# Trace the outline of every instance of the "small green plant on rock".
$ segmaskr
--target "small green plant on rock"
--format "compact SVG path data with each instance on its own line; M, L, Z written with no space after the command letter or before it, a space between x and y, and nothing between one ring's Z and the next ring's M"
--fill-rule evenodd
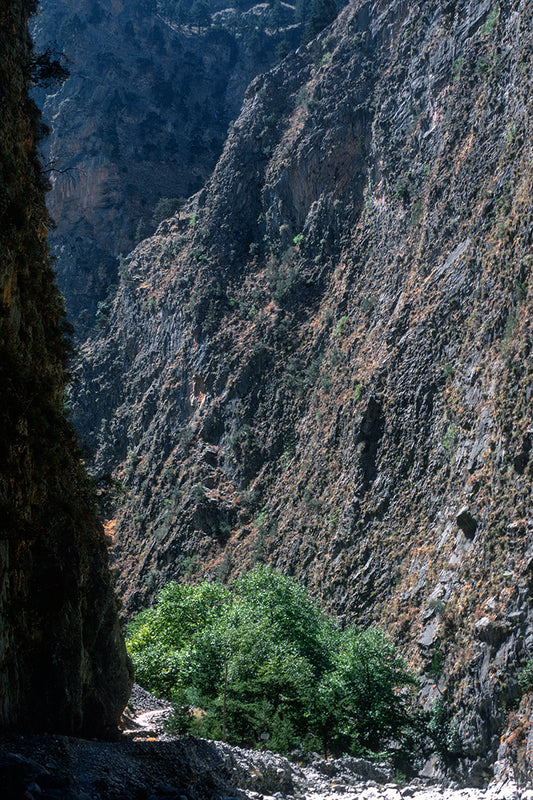
M495 5L490 11L483 27L483 34L488 35L495 25L497 21L499 14L499 5Z
M195 261L204 262L208 260L208 255L200 245L191 251L191 256Z
M331 528L336 528L338 524L340 514L338 509L335 509L330 515L328 521L328 526Z
M440 644L440 643L433 646L431 657L431 662L427 674L430 679L437 681L441 676L443 671L445 656Z
M456 425L452 423L447 429L443 437L442 442L442 446L447 450L451 450L457 444L458 438L458 430Z
M357 383L354 388L353 393L353 402L356 403L359 401L363 393L363 387L361 383Z
M154 228L161 222L166 219L172 217L181 206L184 201L182 197L175 197L171 198L167 197L161 197L153 208L151 221Z
M428 602L428 607L436 613L437 615L442 616L446 609L446 604L440 599L433 599Z
M533 656L528 661L525 666L518 674L518 683L522 692L524 693L533 690Z
M334 327L333 332L334 337L342 336L344 333L349 323L349 318L346 316L342 316L337 322Z
M445 764L453 763L461 754L462 750L460 737L457 724L452 718L451 707L444 697L434 703L430 711L428 727L428 732L432 740L436 751L440 757L441 761Z
M307 86L303 86L299 91L297 95L297 105L302 108L306 111L312 111L315 104L315 100L311 97Z
M183 560L182 567L183 574L187 576L194 574L199 566L199 560L197 555L192 556L188 556Z
M195 503L201 503L205 498L206 494L205 487L200 483L193 488L192 497Z

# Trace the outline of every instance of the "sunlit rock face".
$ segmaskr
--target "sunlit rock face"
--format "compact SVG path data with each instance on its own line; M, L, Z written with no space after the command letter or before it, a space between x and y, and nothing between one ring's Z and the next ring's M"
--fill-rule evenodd
M483 780L509 722L513 732L506 740L507 755L527 770L530 756L528 695L521 699L517 678L533 649L531 476L532 318L531 3L481 0L398 2L356 0L319 37L251 84L218 164L204 189L128 256L107 327L83 347L75 392L75 417L85 439L96 454L95 471L115 493L106 506L121 593L130 612L141 608L168 579L228 578L262 560L303 579L331 610L345 619L380 623L393 634L421 675L420 702L433 714L443 757L472 780Z
M29 2L5 0L0 10L0 382L2 387L0 405L0 729L57 732L102 736L113 734L130 689L129 668L117 616L117 604L111 587L106 541L97 517L94 491L82 468L76 438L63 413L67 354L62 303L48 260L43 178L35 147L40 115L27 96L30 73L30 43L27 31Z

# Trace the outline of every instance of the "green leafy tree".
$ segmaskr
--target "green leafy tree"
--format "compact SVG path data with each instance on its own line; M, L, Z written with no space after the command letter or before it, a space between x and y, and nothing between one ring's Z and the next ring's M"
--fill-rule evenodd
M179 208L183 205L184 199L181 197L175 197L171 198L163 197L159 199L154 208L152 214L151 222L154 228L158 226L160 222L173 216Z
M262 733L269 733L269 746L280 751L296 746L305 735L307 710L311 701L311 691L318 675L331 666L330 639L335 628L315 604L310 601L301 585L265 566L259 566L253 572L237 581L232 588L232 600L215 624L197 635L188 654L188 666L177 683L174 699L179 707L198 706L206 712L200 716L191 714L186 727L201 735L215 737L220 734L235 744L254 746L259 742ZM181 712L177 717L183 726L186 717Z
M140 613L130 625L128 631L128 650L135 666L138 681L150 691L158 695L170 697L174 688L187 670L188 649L194 639L213 623L221 615L229 597L229 590L220 584L205 582L197 586L181 585L172 581L160 592L155 606Z
M283 60L287 56L290 51L289 41L285 38L283 38L278 45L276 51L276 56L279 61Z
M205 715L191 717L189 728L198 734L213 737L221 734L230 742L244 746L254 746L260 742L261 733L268 733L270 737L269 746L282 752L296 744L303 731L306 708L309 702L309 689L313 682L313 669L308 660L299 655L294 645L286 641L279 641L278 633L268 620L253 620L243 625L245 606L238 603L238 609L233 608L222 626L218 626L217 636L213 637L212 632L198 638L191 655L187 685L175 699L197 705L206 711Z
M311 733L310 739L314 749L321 750L326 758L332 753L336 754L351 751L351 738L344 730L345 715L343 703L346 695L346 687L341 676L336 670L325 673L317 684L312 707L309 712L309 729Z
M138 222L136 227L135 238L135 243L139 243L141 241L146 237L147 233L147 228L145 223L144 218L141 217Z
M317 604L308 597L305 587L297 581L274 570L263 564L238 580L234 586L234 591L244 602L249 619L262 620L267 618L278 642L290 642L299 654L314 665L316 675L331 667L331 638L338 629L326 616Z
M325 755L348 752L362 754L376 752L386 749L391 740L409 745L417 722L409 706L413 698L410 690L417 682L407 670L404 661L398 655L393 643L384 632L376 628L362 630L356 627L351 627L339 634L333 668L324 673L317 685L309 723Z
M227 588L218 583L203 583L195 587L170 584L160 594L154 608L141 612L129 628L128 649L136 668L138 681L153 692L172 698L175 708L174 727L212 738L221 738L244 747L260 745L262 734L268 734L269 747L281 753L302 745L321 749L325 754L360 753L382 750L393 740L403 742L413 725L409 704L409 688L415 683L390 640L382 631L374 628L365 631L352 627L342 632L308 596L302 584L262 564Z
M335 674L342 689L343 719L343 732L350 740L352 750L375 752L385 748L390 739L401 740L404 736L404 729L409 728L412 722L408 707L412 698L408 689L417 683L407 670L404 661L397 653L394 644L384 632L377 628L363 630L353 627L343 632L336 660Z

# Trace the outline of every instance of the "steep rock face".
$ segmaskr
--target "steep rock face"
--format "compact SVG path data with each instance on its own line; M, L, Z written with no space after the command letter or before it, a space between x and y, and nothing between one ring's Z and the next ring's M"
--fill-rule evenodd
M63 414L66 352L62 304L48 261L43 179L34 145L39 113L28 98L30 44L27 29L29 2L9 0L0 9L0 253L0 368L2 384L0 458L0 726L5 729L107 735L114 730L130 689L128 663L118 621L117 606L111 585L104 534L97 521L93 489L82 469L75 437Z
M42 50L52 42L68 59L70 76L62 86L38 92L46 120L53 132L42 145L52 185L47 204L57 227L50 237L59 285L66 298L67 311L82 339L95 325L95 315L101 302L97 323L106 315L106 295L117 285L119 256L130 251L142 230L145 236L154 230L151 220L156 205L163 198L174 199L173 213L180 197L187 197L203 185L219 157L230 121L237 116L247 84L255 75L271 67L282 36L294 39L298 31L256 33L251 41L233 33L230 26L198 29L190 26L179 28L166 22L156 13L155 4L138 1L109 3L97 0L43 0L34 28L35 41Z
M533 651L531 472L532 423L531 206L531 5L519 0L465 0L410 2L357 0L331 28L252 84L208 186L129 256L108 329L84 347L76 392L76 420L96 455L96 472L116 491L107 508L114 536L119 588L130 611L140 608L166 580L230 575L261 559L304 579L332 610L348 619L382 623L395 635L421 674L421 700L433 713L443 756L471 779L483 781L509 719L513 733L501 751L527 770L530 758L528 696L521 700L516 676Z

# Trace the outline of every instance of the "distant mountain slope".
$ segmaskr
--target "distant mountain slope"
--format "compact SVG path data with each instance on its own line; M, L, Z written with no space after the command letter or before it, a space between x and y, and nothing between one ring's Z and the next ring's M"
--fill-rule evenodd
M109 294L118 282L119 255L127 253L139 239L153 232L158 221L177 210L178 203L204 185L220 154L230 121L237 116L246 87L253 77L273 65L280 42L295 43L299 36L299 26L271 29L259 24L268 13L269 5L259 6L259 16L248 11L209 27L171 24L159 14L155 4L139 0L111 3L95 0L43 0L33 28L37 46L43 49L51 44L66 56L71 75L62 86L37 93L52 133L42 144L53 188L48 198L49 210L58 227L50 236L60 288L66 297L67 309L81 339L106 317Z
M63 415L68 350L64 335L64 309L49 262L46 238L45 180L35 147L40 115L27 95L33 57L26 23L31 3L21 0L5 0L0 9L0 256L0 482L0 730L12 732L50 732L91 736L113 736L130 690L130 670L118 618L118 605L112 587L105 536L97 517L95 489L84 472L74 431ZM2 792L13 798L16 784L9 781L9 755L4 764Z
M531 89L532 5L520 0L356 1L322 35L252 84L213 175L205 189L129 256L107 328L84 347L75 390L75 418L96 455L96 470L117 495L107 508L114 536L119 588L130 611L141 607L168 578L227 577L262 559L306 580L335 613L364 622L378 620L395 635L422 674L421 698L434 715L444 759L481 781L496 753L509 719L514 727L506 752L523 769L530 763L529 698L521 699L516 675L533 653L531 472L533 379L531 291L532 243Z

